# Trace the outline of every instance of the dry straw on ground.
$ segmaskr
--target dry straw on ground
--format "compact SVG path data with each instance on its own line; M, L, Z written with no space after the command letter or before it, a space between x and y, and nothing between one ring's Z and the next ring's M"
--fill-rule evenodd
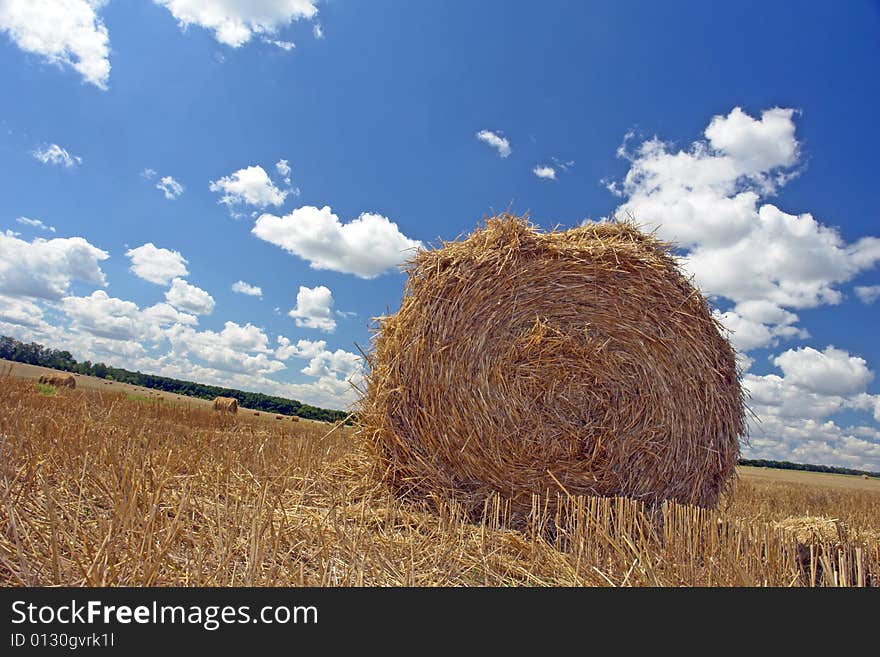
M744 423L744 403L732 348L721 333L704 298L681 273L668 246L627 223L592 224L565 231L539 232L523 218L506 214L492 218L465 239L418 253L408 266L409 278L400 311L381 319L370 359L370 375L359 415L364 432L375 449L388 482L399 491L420 496L450 497L476 511L496 491L509 499L515 508L530 509L532 495L625 495L651 503L667 500L713 507L733 480Z

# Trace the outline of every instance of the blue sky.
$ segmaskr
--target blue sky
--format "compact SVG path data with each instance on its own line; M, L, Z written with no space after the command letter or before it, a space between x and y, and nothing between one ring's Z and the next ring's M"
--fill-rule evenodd
M733 334L757 416L745 455L880 469L880 349L875 338L880 294L876 108L880 99L880 9L877 3L739 3L724 7L693 2L651 3L372 2L293 0L134 0L43 2L0 0L0 173L5 191L0 198L0 332L71 350L76 356L147 371L278 394L338 408L352 401L361 370L355 345L368 345L370 318L398 307L405 277L395 269L412 247L465 234L494 210L529 211L532 220L546 229L624 213L679 244L687 268Z

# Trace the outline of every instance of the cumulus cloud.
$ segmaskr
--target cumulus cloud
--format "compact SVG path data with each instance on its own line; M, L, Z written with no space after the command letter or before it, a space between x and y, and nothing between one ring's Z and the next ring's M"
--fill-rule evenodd
M543 179L556 180L556 171L553 167L545 165L537 165L532 169L533 174L539 178Z
M311 385L323 395L331 395L336 398L353 401L356 389L363 383L364 369L363 359L357 354L340 349L329 351L324 340L313 341L300 339L294 344L284 336L279 336L277 340L278 346L275 352L276 358L283 360L294 358L306 359L309 363L300 371L318 380Z
M166 199L170 200L174 200L184 193L185 189L182 185L171 176L163 176L156 185L156 189L162 191Z
M140 278L159 285L167 285L173 278L185 276L189 273L186 267L187 261L179 252L157 247L151 242L129 250L125 254L131 261L130 271Z
M873 286L856 286L855 289L856 294L863 303L867 304L871 304L880 299L880 285L875 285Z
M323 29L320 23L315 23L313 26L313 34L316 39L324 39L324 34Z
M846 410L864 411L873 414L873 420L880 421L880 396L865 392L874 375L863 359L828 345L823 351L808 348L788 350L772 359L773 364L780 368L783 374L745 375L743 381L754 416L750 418L750 440L745 452L748 457L790 460L809 463L826 463L873 470L880 469L880 431L865 425L842 428L828 417Z
M0 30L5 31L16 45L22 50L39 56L49 63L63 67L71 67L79 73L85 81L106 91L110 72L108 31L95 11L103 3L95 0L5 0L0 3Z
M67 168L73 167L82 163L82 158L78 156L72 155L65 149L57 144L53 143L42 148L35 149L32 153L33 157L44 164L50 164Z
M34 219L22 216L16 219L17 223L39 229L40 230L55 233L56 231L55 227L47 225L42 221L38 219Z
M789 382L806 390L824 395L845 395L864 391L869 382L873 379L873 373L868 369L866 361L860 357L852 356L845 351L829 346L821 352L809 347L788 350L776 357L773 361L782 371Z
M880 261L880 239L869 236L847 243L836 229L807 213L793 214L766 200L800 172L801 147L796 137L795 110L774 107L754 117L737 107L727 114L713 117L700 140L680 149L655 137L636 145L630 133L617 153L631 163L624 180L607 185L623 201L614 214L633 217L636 222L679 246L683 268L703 291L727 309L714 314L740 352L737 361L744 372L754 361L742 352L775 346L784 340L810 337L800 325L797 310L842 302L841 286ZM880 396L867 391L873 375L864 359L830 345L823 350L807 347L786 350L770 359L780 373L743 375L743 383L750 394L750 406L757 419L751 422L752 437L746 456L880 469L877 438L867 426L842 428L830 418L843 411L871 413L880 421Z
M112 297L102 290L97 290L87 297L65 297L62 301L63 310L71 320L73 329L83 331L94 336L114 340L124 340L136 341L145 339L158 340L162 335L154 330L156 326L144 322L138 306L133 302Z
M144 168L139 175L144 178L148 180L153 178L157 173L156 169L148 168Z
M512 152L509 141L498 133L485 129L476 133L476 138L481 141L496 149L500 157L507 158Z
M215 302L212 296L204 290L196 286L189 283L181 278L174 278L171 287L165 294L166 301L179 310L185 311L198 315L203 315L210 314L213 310L215 306Z
M296 306L288 313L290 317L294 318L297 326L318 329L327 332L333 332L337 326L332 311L333 300L331 290L324 286L318 286L311 288L300 286L296 300Z
M403 263L422 243L405 236L394 222L379 214L363 213L356 219L346 224L341 223L328 205L323 207L303 206L284 216L264 214L258 218L252 231L254 235L308 261L313 269L329 270L353 274L365 279L374 278L386 271Z
M96 285L105 286L107 282L99 263L109 257L108 253L94 246L82 237L44 239L37 238L30 242L19 239L8 232L0 235L0 293L17 296L59 299L67 293L73 279Z
M231 291L238 293L251 296L262 297L262 290L260 287L251 285L243 281L239 280L231 286Z
M0 325L5 323L21 327L40 328L46 325L43 319L43 310L39 305L31 300L15 297L0 295Z
M240 0L153 0L158 4L167 8L178 21L182 28L195 24L212 31L217 42L233 47L239 47L245 44L255 35L275 34L278 30L296 20L314 18L317 14L317 0L261 0L257 2L248 2Z
M713 117L702 139L681 150L654 137L633 148L630 134L618 154L630 161L630 169L621 183L613 182L607 187L625 199L615 214L632 217L647 228L656 230L659 237L676 243L684 250L683 266L705 294L730 299L736 307L721 318L726 325L738 328L740 347L746 349L770 345L778 338L806 335L796 324L798 318L791 310L838 303L844 298L838 286L880 261L880 239L868 236L852 243L845 242L836 229L817 220L809 213L791 214L770 203L761 203L762 198L774 193L796 174L801 149L795 135L794 109L770 108L755 119L736 107L729 114Z
M222 331L197 331L189 327L175 325L166 332L170 342L172 355L178 358L195 358L216 369L250 375L265 375L285 369L285 365L272 357L272 353L268 346L268 337L261 329L250 324L243 326L227 320Z
M211 191L224 194L219 201L229 206L240 204L248 204L262 208L269 205L278 206L282 205L290 190L281 190L275 185L261 166L257 165L244 168L210 183L208 187Z

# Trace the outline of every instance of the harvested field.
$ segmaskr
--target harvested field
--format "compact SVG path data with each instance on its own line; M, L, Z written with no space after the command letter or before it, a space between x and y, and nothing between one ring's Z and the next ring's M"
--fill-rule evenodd
M880 482L856 480L855 487L777 480L748 468L716 511L668 502L655 510L622 498L575 497L556 500L556 513L537 497L528 524L520 531L504 527L510 504L499 498L489 499L478 522L470 522L461 507L442 499L420 503L391 496L370 458L365 439L348 428L302 422L293 426L250 416L222 416L200 406L137 403L116 392L81 387L50 398L40 394L33 381L5 377L0 388L0 585L270 586L287 585L434 585L745 586L877 585L880 568ZM848 531L829 542L817 534L810 552L786 519L799 516L822 517L845 523Z

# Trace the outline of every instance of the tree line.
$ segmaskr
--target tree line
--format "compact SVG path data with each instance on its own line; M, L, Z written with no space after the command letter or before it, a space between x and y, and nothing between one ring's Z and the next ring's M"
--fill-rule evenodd
M88 360L78 362L69 351L52 349L36 343L24 343L8 336L0 336L0 358L125 383L210 400L217 396L234 397L241 406L275 414L295 415L303 418L329 422L342 421L353 422L344 411L319 408L298 401L264 394L208 385L108 366L103 363L93 363Z
M760 459L754 460L741 459L739 462L740 465L756 467L764 467L782 469L808 471L825 473L855 475L867 475L873 477L880 477L880 473L835 466L804 464L800 464L791 462Z

